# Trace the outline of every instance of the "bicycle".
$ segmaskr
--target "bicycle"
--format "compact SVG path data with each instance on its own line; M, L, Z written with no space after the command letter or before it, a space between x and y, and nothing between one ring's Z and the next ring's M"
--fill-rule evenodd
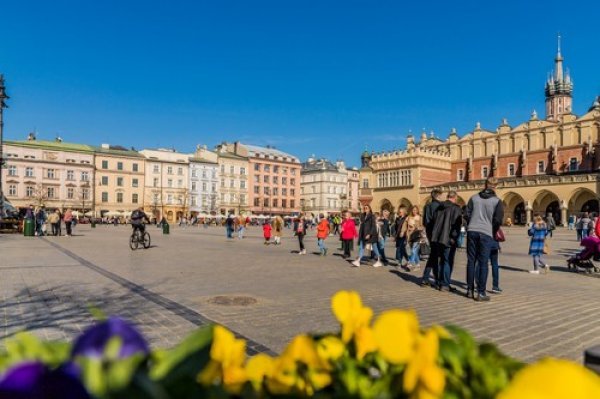
M139 248L140 243L143 247L145 249L149 248L151 244L151 239L149 233L145 230L143 234L140 229L135 229L131 235L129 242L131 250L135 250Z

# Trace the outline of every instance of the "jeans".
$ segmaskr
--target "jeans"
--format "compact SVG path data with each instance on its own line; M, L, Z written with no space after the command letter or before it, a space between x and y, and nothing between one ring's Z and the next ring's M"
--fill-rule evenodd
M398 238L396 244L396 259L401 265L404 259L408 260L408 255L407 255L405 246L406 244L406 239L404 238Z
M52 223L52 233L55 237L56 236L60 235L60 222L58 223Z
M300 251L303 251L305 249L303 241L304 235L303 233L299 233L297 234L299 245Z
M227 238L233 238L233 228L230 226L226 226L226 230Z
M243 226L240 226L238 230L238 238L241 239L243 238L245 229Z
M72 234L72 221L65 221L66 234L69 236L73 235Z
M44 235L43 230L43 221L37 221L36 224L36 229L38 236L42 236Z
M419 257L420 243L416 242L412 244L412 248L411 253L409 257L409 263L416 265L420 264L420 255Z
M359 243L359 254L358 259L360 260L363 258L366 244L363 240L360 240ZM379 259L380 255L376 244L372 244L372 253L374 253L376 258Z
M498 260L499 250L497 249L492 249L490 253L490 260L492 272L492 281L493 279L492 287L495 288L500 288L499 283L499 267Z
M438 269L437 280L439 285L449 287L451 283L451 277L453 269L455 256L457 248L456 246L442 246L439 249L441 255L439 259L440 259L440 263L438 265Z
M382 237L375 246L377 247L377 252L378 252L382 262L387 263L387 259L385 253L385 251L386 237Z
M568 223L568 230L573 230L574 228L574 223Z
M321 253L324 254L327 249L327 248L325 245L325 239L321 238L318 238L317 243Z
M545 263L543 259L541 254L539 255L533 255L533 264L534 270L538 270L538 268L543 268Z
M589 235L589 229L582 229L581 238L583 239L588 237Z
M582 237L582 229L576 229L577 239L577 241L581 241Z
M479 294L485 295L486 291L486 286L488 275L488 264L490 256L491 247L493 243L493 238L485 234L477 232L467 232L467 286L468 290L475 291L475 281L477 281L477 290Z

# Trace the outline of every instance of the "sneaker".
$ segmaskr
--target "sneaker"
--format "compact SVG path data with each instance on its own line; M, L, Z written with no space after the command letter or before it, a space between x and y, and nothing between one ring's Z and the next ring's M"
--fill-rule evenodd
M467 290L466 295L466 297L470 299L474 299L474 294L472 290Z
M499 287L493 287L491 291L492 291L492 293L498 294L502 293L503 290Z
M479 293L475 299L476 301L481 302L485 302L490 301L490 297L488 296L484 293Z
M377 260L373 265L374 269L375 268L383 266L383 263L381 261Z
M546 274L550 272L551 270L549 265L547 264L545 264L544 267L544 271Z
M327 255L327 251L328 251L326 247L324 250L324 251L323 255L326 256Z
M439 287L438 285L438 290L442 292L451 292L451 288L448 286L440 285Z
M358 260L356 260L351 263L353 267L360 267L360 260L356 259Z
M531 274L535 274L539 275L540 274L539 270L530 270L529 273Z
M420 283L419 282L420 287L426 287L431 286L431 284L428 280L422 279Z

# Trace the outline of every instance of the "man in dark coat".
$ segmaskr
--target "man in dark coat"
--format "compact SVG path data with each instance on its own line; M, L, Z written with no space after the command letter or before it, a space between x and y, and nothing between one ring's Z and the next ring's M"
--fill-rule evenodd
M379 254L377 249L378 235L376 220L369 205L364 205L364 214L361 214L359 231L358 235L359 249L359 254L357 259L351 264L356 267L360 267L360 263L363 256L366 245L371 243L372 249L375 253L378 259L379 259ZM377 260L376 264L379 264L379 260Z
M424 216L423 222L426 233L427 239L430 243L431 241L432 234L435 221L436 212L441 203L440 200L442 193L440 189L433 189L431 193L431 202L426 205L423 212ZM432 271L437 284L437 263L435 262L433 254L431 254L427 260L426 266L423 272L421 283L423 287L429 285L429 277Z
M462 212L460 208L456 203L458 194L454 191L450 191L447 195L447 200L440 204L436 211L431 239L432 252L431 257L436 264L437 274L438 289L445 291L453 291L450 285L456 250L462 222Z

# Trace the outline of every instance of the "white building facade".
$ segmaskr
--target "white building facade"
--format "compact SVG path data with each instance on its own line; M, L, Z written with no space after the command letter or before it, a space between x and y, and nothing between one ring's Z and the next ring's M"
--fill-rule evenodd
M339 161L334 164L325 159L319 159L309 158L306 162L302 164L301 179L301 202L302 210L306 213L331 215L329 214L338 214L348 206L348 172L343 162Z
M190 212L191 216L196 216L200 214L214 215L217 213L219 205L219 172L218 155L214 152L207 150L205 146L198 146L195 154L189 158L189 194Z

